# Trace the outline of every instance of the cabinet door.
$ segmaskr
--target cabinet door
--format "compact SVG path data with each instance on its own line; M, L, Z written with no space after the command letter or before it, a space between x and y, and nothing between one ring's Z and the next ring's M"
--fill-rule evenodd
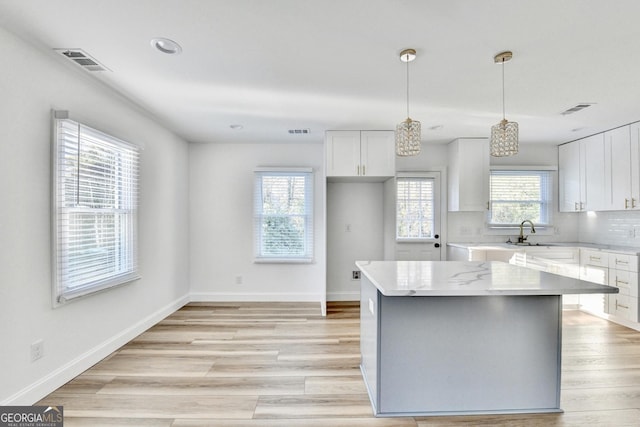
M360 131L327 131L325 136L326 154L326 176L356 176L360 175Z
M361 169L360 174L364 176L375 176L382 177L386 176L390 177L395 175L395 158L394 135L394 131L361 131L360 140L360 149Z
M486 211L488 207L489 197L489 143L487 139L457 139L449 144L449 178L448 182L449 194L448 206L450 211Z
M580 141L581 156L583 159L583 174L584 178L581 180L584 184L584 191L581 191L583 203L582 210L597 211L606 209L605 196L605 139L603 134L597 134Z
M581 188L580 161L580 145L579 140L571 143L561 145L558 147L559 181L559 210L562 212L575 212L580 210L580 204L582 201L580 195Z
M620 128L605 132L605 144L606 148L604 161L607 169L605 186L607 195L605 208L608 210L623 210L631 208L631 147L630 126L624 126Z
M631 141L630 143L631 153L630 157L631 167L631 184L630 182L631 192L630 196L632 208L640 209L640 123L635 123L630 125L630 137Z

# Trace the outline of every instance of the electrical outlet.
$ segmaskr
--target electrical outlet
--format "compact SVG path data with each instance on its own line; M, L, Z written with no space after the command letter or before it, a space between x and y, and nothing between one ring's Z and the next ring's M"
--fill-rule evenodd
M39 340L34 342L31 344L31 362L34 362L44 356L44 344L43 340Z
M242 275L239 275L235 276L235 283L236 285L240 285L243 284L243 279Z
M360 280L360 273L362 273L358 270L354 271L352 271L352 280Z

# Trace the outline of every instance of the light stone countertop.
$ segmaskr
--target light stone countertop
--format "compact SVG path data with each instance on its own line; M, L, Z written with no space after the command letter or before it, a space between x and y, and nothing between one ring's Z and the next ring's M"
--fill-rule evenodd
M495 242L478 242L474 243L468 242L448 242L447 246L463 248L464 249L491 250L505 250L514 251L539 248L552 248L559 247L598 250L618 253L632 255L640 255L640 248L625 246L609 245L575 242L553 242L547 244L543 243L527 245L512 244Z
M618 293L618 288L570 278L495 261L489 262L457 261L356 261L356 265L381 293L386 296L484 296L507 295L553 295L603 293Z

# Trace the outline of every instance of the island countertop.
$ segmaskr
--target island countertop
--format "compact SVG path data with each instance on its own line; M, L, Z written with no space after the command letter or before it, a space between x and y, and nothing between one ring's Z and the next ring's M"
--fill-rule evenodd
M362 272L384 296L476 296L499 295L553 295L603 293L618 293L618 288L561 276L495 261L490 262L456 261L357 261L356 265Z

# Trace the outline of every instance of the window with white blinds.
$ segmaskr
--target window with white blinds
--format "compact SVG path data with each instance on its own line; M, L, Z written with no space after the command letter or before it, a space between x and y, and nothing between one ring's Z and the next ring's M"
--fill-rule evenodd
M311 169L261 169L255 171L254 208L254 218L255 254L256 262L313 262L313 174Z
M54 305L81 296L138 279L137 250L137 232L139 149L135 146L72 120L54 118L54 182L53 209Z
M550 225L551 195L551 171L545 170L492 170L490 176L490 226L515 226L528 219L537 225Z
M434 209L435 181L433 178L407 177L398 177L396 180L396 238L399 240L411 240L432 239L434 236Z

